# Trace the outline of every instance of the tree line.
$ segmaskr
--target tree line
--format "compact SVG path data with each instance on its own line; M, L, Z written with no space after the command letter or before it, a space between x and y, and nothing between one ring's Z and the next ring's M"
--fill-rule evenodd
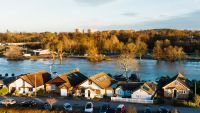
M18 33L8 32L4 33L0 33L0 43L15 42L41 42L41 44L37 45L30 46L30 48L49 48L52 54L53 59L56 52L62 60L63 53L73 54L77 54L81 55L86 54L90 56L95 56L100 54L111 55L118 55L125 51L129 51L135 53L137 57L141 58L141 57L147 53L152 53L154 58L158 60L163 59L173 61L181 59L187 54L191 54L199 55L200 51L200 31L183 30L169 29L153 29L149 30L136 31L132 30L118 30L102 31L82 33L83 32L62 32L58 33L54 32L30 33L22 32Z

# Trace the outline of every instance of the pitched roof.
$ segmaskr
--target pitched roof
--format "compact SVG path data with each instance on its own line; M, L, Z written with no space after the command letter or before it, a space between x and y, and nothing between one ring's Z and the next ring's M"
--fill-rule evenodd
M15 81L17 78L18 77L15 76L11 77L5 78L1 80L4 85L7 85Z
M45 83L51 79L51 74L47 73L49 72L43 71L40 71L32 73L24 74L17 77L20 78L32 85L32 86L37 87L38 87L45 84Z
M111 85L112 79L112 78L105 73L104 72L100 72L102 73L99 73L90 77L89 79L99 86L100 87L104 89L109 87Z
M163 87L165 87L172 82L176 80L178 81L183 85L189 89L190 89L189 86L190 82L183 74L179 73L178 74L171 78Z
M54 84L61 88L62 87L71 88L69 87L74 87L78 85L84 81L87 80L87 77L81 73L80 73L78 68L76 69L71 71L60 75L47 82L47 84Z
M133 91L133 92L139 89L140 89L150 94L153 94L155 92L156 88L156 86L155 86L151 83L144 82L146 83L140 82L128 82L130 83L125 83L121 84L122 89L125 90Z

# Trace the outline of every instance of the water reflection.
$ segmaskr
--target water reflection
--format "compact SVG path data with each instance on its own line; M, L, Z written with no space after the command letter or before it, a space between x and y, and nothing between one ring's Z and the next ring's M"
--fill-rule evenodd
M187 61L183 62L168 63L164 61L162 61L158 62L154 60L150 60L146 59L148 60L142 60L139 65L139 69L137 73L138 73L142 80L154 80L159 77L165 75L172 76L176 74L178 72L184 73L188 78L192 79L196 79L200 80L200 62L191 62ZM101 72L104 72L112 74L112 75L121 74L124 72L116 66L116 62L115 60L111 61L106 61L98 63L87 62L89 61L82 59L68 58L63 60L63 64L61 65L59 64L59 60L56 60L54 65L51 67L51 71L53 72L57 72L59 74L69 71L78 67L80 68L80 71L88 76ZM21 61L8 61L4 58L0 58L0 74L5 75L6 72L10 75L14 72L16 76L17 75L25 73L28 73L41 70L45 70L49 72L50 72L50 67L52 62L51 60L45 60L41 59L36 61L27 60ZM129 74L131 73L133 72L129 72Z

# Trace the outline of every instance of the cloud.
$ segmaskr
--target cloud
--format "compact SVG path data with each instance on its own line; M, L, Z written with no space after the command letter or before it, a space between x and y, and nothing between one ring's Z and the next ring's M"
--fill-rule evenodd
M161 20L151 20L134 24L132 23L128 24L124 24L118 25L120 24L115 24L107 26L101 26L100 29L138 29L136 30L145 29L150 29L167 28L182 29L199 30L200 28L200 10L198 11L197 11L181 15L177 16L170 17L168 16L164 16L167 17Z
M75 0L77 3L83 6L98 6L102 5L116 1L117 0Z
M167 19L155 21L152 21L146 22L141 25L139 24L140 25L136 25L141 28L143 27L146 28L170 28L185 29L200 29L200 11L197 11L189 13L183 15L177 16L172 17Z
M137 13L131 12L127 12L120 14L124 16L132 17L137 15Z

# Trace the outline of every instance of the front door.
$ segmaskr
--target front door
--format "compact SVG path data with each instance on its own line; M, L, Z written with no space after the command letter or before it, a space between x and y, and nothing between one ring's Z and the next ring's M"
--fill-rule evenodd
M88 90L88 97L90 97L90 90Z
M177 96L177 90L174 90L174 95L173 95L175 99Z

